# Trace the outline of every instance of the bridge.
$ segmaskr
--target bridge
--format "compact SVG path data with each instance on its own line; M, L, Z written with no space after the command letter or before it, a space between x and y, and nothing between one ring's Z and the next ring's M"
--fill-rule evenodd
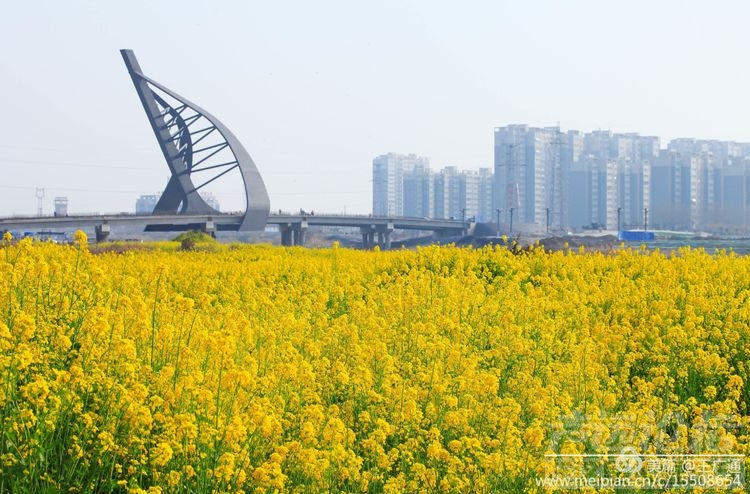
M0 219L0 230L36 232L67 228L94 229L97 241L106 239L114 226L126 226L146 232L200 230L210 233L221 231L264 231L268 225L275 225L280 232L282 245L304 245L307 229L312 226L352 227L361 229L363 247L370 248L376 245L386 248L391 247L391 235L394 230L432 231L438 237L458 236L466 233L472 226L472 222L425 218L295 214L270 214L270 201L265 185L253 160L237 138L222 122L205 110L145 75L132 50L121 50L122 57L171 174L170 178L151 215L102 215L51 217L19 217ZM199 189L231 173L238 174L245 189L246 209L244 213L223 214L208 205L199 194ZM196 186L193 179L202 181Z
M105 240L114 226L123 226L148 232L173 232L191 230L198 230L210 233L221 231L240 231L244 215L240 213L226 214L219 213L211 215L188 214L180 215L139 215L121 214L99 215L77 215L61 217L48 216L0 218L0 231L42 232L76 228L94 230L97 240ZM266 224L276 226L281 234L281 244L287 246L304 245L306 234L310 226L329 227L344 227L359 228L364 248L371 248L377 245L386 249L391 247L391 235L394 230L429 231L438 237L451 237L463 235L471 229L473 224L466 221L404 217L376 217L360 215L319 215L297 214L272 214L267 219Z

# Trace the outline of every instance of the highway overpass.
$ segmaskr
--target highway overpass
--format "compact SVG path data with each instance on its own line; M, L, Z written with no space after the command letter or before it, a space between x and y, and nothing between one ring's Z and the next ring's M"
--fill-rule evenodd
M210 233L218 231L239 231L245 214L237 214L192 215L188 214L154 215L135 215L123 214L97 215L21 217L0 218L0 230L31 232L38 232L77 228L95 231L98 240L106 239L113 226L125 226L145 232L164 232L194 230L202 230ZM306 232L309 227L320 226L346 227L359 228L363 239L363 245L367 248L379 245L383 248L389 248L391 233L395 230L431 231L437 237L460 236L473 227L471 222L456 220L401 217L378 217L359 215L271 214L266 221L266 226L276 226L280 232L282 245L304 245Z

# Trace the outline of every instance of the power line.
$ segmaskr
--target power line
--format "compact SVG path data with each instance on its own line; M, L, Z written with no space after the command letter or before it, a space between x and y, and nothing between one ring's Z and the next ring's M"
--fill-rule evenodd
M154 194L153 190L147 191L100 189L71 188L67 187L45 187L45 190L67 192L89 192L100 193L143 194ZM289 196L318 195L322 194L329 195L350 195L355 194L360 195L369 192L369 190L338 190L336 191L322 191L300 192L283 192L275 193L274 196ZM26 190L34 190L38 187L32 186L12 185L0 184L0 188ZM244 196L245 192L221 192L221 196Z
M67 192L69 191L74 192L84 192L105 193L110 194L114 193L131 194L141 194L148 193L143 191L123 190L89 189L62 187L44 187L45 190ZM37 189L37 187L31 186L24 186L0 184L0 188L10 189L31 190Z
M364 194L370 192L369 190L352 190L350 191L322 191L300 192L284 192L274 193L274 196L290 196L313 195L318 196L322 194L327 195L350 195L355 194L359 195Z
M5 163L19 163L36 165L49 166L82 167L80 168L95 168L105 170L115 169L134 170L153 170L153 167L139 167L116 165L95 165L79 163L74 163L50 161L15 159L4 159L0 158L0 162Z
M80 153L80 149L64 148L56 148L33 146L29 146L14 144L0 144L0 148L15 149L23 149L36 151L55 152L71 152ZM135 147L129 146L128 149L130 153L134 150L137 152L141 152L145 154L150 154L145 147Z

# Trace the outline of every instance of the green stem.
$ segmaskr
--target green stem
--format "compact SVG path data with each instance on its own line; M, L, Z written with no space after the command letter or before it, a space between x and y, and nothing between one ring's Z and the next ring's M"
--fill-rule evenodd
M158 300L158 296L161 279L161 273L157 279L152 312L151 323L152 325L150 347L150 365L153 370L154 363L155 339L156 323L156 313Z

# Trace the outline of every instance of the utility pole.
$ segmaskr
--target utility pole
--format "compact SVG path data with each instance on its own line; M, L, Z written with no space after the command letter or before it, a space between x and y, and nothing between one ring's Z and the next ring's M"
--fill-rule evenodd
M622 230L621 225L621 212L622 208L618 206L617 211L617 226L618 234L619 236L619 232Z
M562 231L564 227L564 193L565 178L563 171L562 160L563 142L558 124L554 131L554 137L551 143L551 164L549 167L551 174L550 181L551 189L548 193L547 202L559 216L559 227ZM548 224L547 231L549 231L550 221L548 218Z
M41 217L43 214L43 200L45 196L45 189L43 188L36 188L35 195L35 196L37 200L37 216Z
M500 237L500 219L501 209L497 208L496 211L497 215L496 230L496 236L499 237Z
M505 169L498 172L504 175L505 179L504 183L505 193L505 197L502 197L502 187L498 188L497 192L499 196L497 204L503 208L501 211L507 211L512 215L512 211L517 208L524 207L520 198L519 177L522 182L524 178L519 176L520 167L526 167L527 165L523 152L525 148L523 143L526 138L524 129L524 135L520 135L518 130L507 129L507 134L500 145L505 151L505 159L500 161L498 165L498 169ZM502 184L504 180L498 179L498 184ZM521 156L517 155L520 150ZM500 130L496 128L496 132Z
M514 194L516 179L514 148L514 144L510 143L508 146L506 162L506 178L507 182L506 191L506 201L508 205L512 207L514 204L515 198Z
M507 179L506 190L506 207L513 208L520 206L519 197L519 191L518 174L515 149L516 145L513 143L508 144L506 168L506 175ZM523 164L525 167L525 162Z
M546 209L546 230L548 234L550 231L550 209L548 206Z
M644 231L647 231L648 223L648 208L644 208Z
M513 215L514 209L512 206L509 211L510 215L510 224L509 233L511 233L512 235L513 229Z

